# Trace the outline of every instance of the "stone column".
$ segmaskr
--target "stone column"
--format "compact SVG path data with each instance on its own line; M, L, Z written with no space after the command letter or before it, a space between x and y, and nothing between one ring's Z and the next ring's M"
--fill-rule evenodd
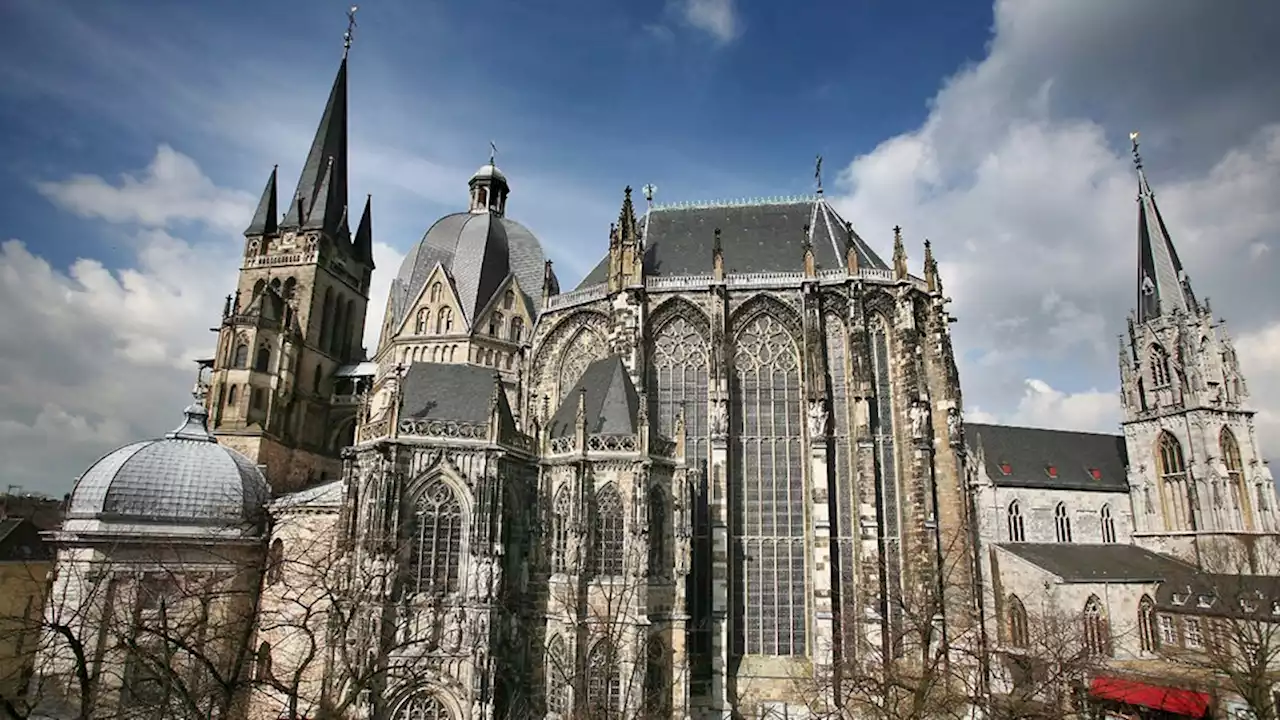
M727 499L729 409L726 391L710 402L710 421L711 473L708 499L712 550L711 613L711 646L712 662L711 707L718 717L730 718L730 708L727 690L728 683L727 672L731 640L729 630L729 554L730 556Z
M827 483L828 471L828 412L826 400L819 398L809 401L808 417L813 535L810 547L812 571L809 576L812 587L814 620L813 643L810 654L814 667L814 674L821 676L833 663L834 619L832 603L831 544L831 530Z

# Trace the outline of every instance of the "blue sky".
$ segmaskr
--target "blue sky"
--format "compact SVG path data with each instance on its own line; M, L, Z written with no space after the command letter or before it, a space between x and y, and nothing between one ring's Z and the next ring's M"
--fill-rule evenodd
M1280 95L1269 69L1280 65L1280 10L1262 4L1225 10L1192 0L825 1L796 3L732 0L485 2L369 0L360 7L350 69L352 202L372 192L377 260L370 326L377 327L386 287L402 255L436 218L464 204L466 180L494 143L514 188L508 213L539 235L568 287L600 258L625 185L657 184L659 201L700 200L810 192L815 154L824 155L828 193L865 238L887 255L893 225L904 226L912 267L919 268L921 240L932 238L951 297L967 412L972 419L1116 432L1119 419L1115 340L1133 303L1136 221L1127 131L1142 129L1148 170L1196 288L1230 322L1258 409L1259 438L1280 447L1280 331L1275 242L1280 235ZM191 358L208 354L221 297L232 289L242 230L271 167L279 163L283 195L292 189L339 61L347 4L330 0L186 3L151 0L9 0L0 66L0 302L13 309L0 322L0 447L12 483L66 490L79 470L115 445L169 429L192 381Z

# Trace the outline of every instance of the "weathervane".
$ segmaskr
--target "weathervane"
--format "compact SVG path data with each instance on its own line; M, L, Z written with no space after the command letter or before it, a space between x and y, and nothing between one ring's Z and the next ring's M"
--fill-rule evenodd
M1141 170L1143 166L1139 152L1139 145L1138 141L1139 133L1138 131L1132 131L1129 135L1132 146L1132 154L1137 168Z
M822 178L822 165L823 159L820 154L816 156L815 171L816 192L820 195L823 193Z
M491 151L489 161L489 165L496 167L495 162L497 151L496 144L491 140L489 144Z
M348 26L344 34L344 58L346 57L351 47L353 36L353 31L356 27L355 14L358 9L358 5L352 5L347 13L348 21Z
M657 189L653 184L647 184L642 187L642 191L648 203L652 205Z

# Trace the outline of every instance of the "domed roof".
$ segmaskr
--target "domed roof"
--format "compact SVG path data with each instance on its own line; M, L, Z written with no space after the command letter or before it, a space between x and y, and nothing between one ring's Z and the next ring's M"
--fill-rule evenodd
M491 162L481 167L474 173L469 182L470 183L480 180L499 180L505 184L507 181L505 174Z
M468 321L473 321L475 316L487 303L509 273L514 275L532 306L536 308L540 301L545 259L543 248L532 232L518 222L492 212L458 213L445 216L431 226L420 241L406 256L392 285L391 304L392 327L398 327L408 309L422 291L428 276L438 263L442 264L454 279Z
M80 477L72 493L67 514L68 521L78 520L194 526L246 527L256 524L269 498L269 487L261 472L249 458L217 443L206 427L207 410L198 402L186 408L184 424L160 439L132 443L109 453L94 464Z

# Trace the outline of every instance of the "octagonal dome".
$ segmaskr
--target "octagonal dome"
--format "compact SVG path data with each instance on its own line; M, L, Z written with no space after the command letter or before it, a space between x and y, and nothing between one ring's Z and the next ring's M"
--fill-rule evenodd
M72 493L66 517L68 521L87 520L143 526L167 526L251 529L259 525L270 493L266 479L256 465L244 455L218 444L207 428L207 410L198 402L186 408L184 424L163 438L132 443L107 454L82 474Z

